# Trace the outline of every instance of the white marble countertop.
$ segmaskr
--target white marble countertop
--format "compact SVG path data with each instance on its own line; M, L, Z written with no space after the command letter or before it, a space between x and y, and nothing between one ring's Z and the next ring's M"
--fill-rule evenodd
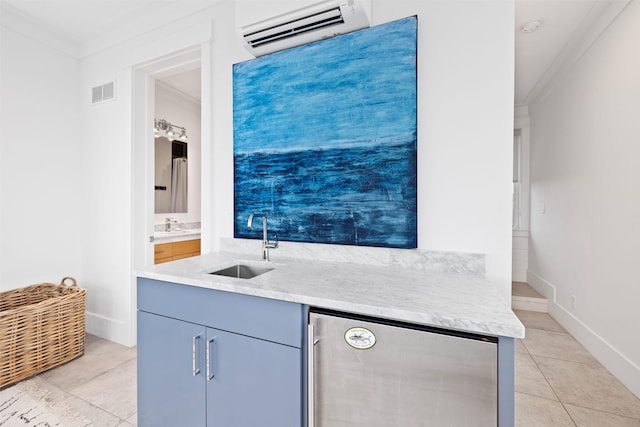
M219 252L157 265L139 272L137 276L158 280L294 302L324 308L450 329L497 336L524 338L524 327L498 292L485 278L472 275L433 272L392 266L376 266L343 262L331 262L289 258L270 262L259 261L258 255ZM238 263L253 266L270 266L273 270L251 279L240 279L208 274Z
M184 229L168 231L154 231L154 243L158 244L189 240L195 239L199 239L201 234L201 229Z

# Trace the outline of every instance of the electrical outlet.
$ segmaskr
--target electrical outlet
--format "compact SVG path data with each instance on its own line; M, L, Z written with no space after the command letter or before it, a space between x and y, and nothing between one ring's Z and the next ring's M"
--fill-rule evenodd
M575 295L571 295L571 308L575 310L576 308L576 297Z
M540 206L540 214L545 214L546 210L546 204L544 203L543 202Z

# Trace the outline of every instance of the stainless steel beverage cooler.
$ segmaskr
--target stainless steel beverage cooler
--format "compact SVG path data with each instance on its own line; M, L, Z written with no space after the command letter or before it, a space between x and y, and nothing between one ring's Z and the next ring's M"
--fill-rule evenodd
M433 328L315 309L310 313L308 332L308 361L309 427L364 426L368 427L413 426L497 426L497 339L493 337Z

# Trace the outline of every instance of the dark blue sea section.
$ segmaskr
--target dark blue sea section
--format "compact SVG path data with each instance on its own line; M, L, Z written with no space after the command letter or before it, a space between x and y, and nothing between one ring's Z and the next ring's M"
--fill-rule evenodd
M270 239L276 234L281 241L310 242L402 248L417 248L416 138L414 133L407 140L381 143L372 143L355 147L343 148L311 149L302 151L237 153L234 160L235 188L235 238L262 238L261 222L255 223L252 229L247 227L248 215L267 215Z

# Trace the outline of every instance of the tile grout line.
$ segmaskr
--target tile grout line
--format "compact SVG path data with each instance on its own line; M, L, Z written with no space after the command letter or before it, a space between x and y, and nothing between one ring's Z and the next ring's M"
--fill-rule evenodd
M566 414L567 414L572 423L577 427L577 423L571 414L567 409L565 405L565 403L560 400L561 401L559 401Z
M99 379L99 378L107 376L112 373L112 370L122 366L124 364L121 364L97 376L88 380L88 381L82 383L82 384L78 385L72 389L68 390L63 390L67 392L75 395L74 391L86 385L91 382ZM131 361L127 361L126 363L130 362Z
M50 386L46 389L50 389L51 387L59 389L63 394L63 396L70 396L81 401L85 403L89 406L98 410L106 413L118 419L120 425L123 422L127 422L127 420L123 419L119 416L110 412L104 408L98 406L89 401L82 397L73 393L73 392L65 390L41 376L43 374L41 373L31 377L33 378L37 377L46 384ZM93 420L83 411L73 405L69 404L68 405L73 407L75 411L81 414L88 419L93 423ZM132 416L133 414L129 415Z
M107 409L97 405L71 391L65 392L85 402L91 406L111 415L120 420L120 423L125 422L129 423L127 420L137 412L137 404L134 413L129 414L127 418L123 418ZM97 378L103 375L105 375L111 372L111 370L98 376ZM119 366L112 368L115 369L122 365L117 365ZM125 362L126 363L129 361Z
M543 371L539 366L539 363L532 356L532 359L545 381L549 386L552 391L565 411L576 425L576 423L565 405L567 404L600 413L621 417L632 420L636 420L640 421L640 418L637 418L618 413L590 407L580 403L571 403L563 401L556 391ZM595 366L595 365L587 363L555 358L551 357L538 355L538 357L542 357L548 359L557 361L574 363L589 366ZM603 369L607 369L599 365L597 365ZM544 398L541 395L536 397ZM528 394L527 392L522 394Z
M123 419L119 416L103 408L96 405L82 397L70 392L65 392L65 393L74 397L84 402L90 406L101 411L106 413L118 419L120 425L123 421L128 423L126 419ZM88 415L83 415L88 418ZM133 414L132 413L129 417L133 416Z
M537 354L530 353L531 356L539 357L556 361L575 363L588 366L595 367L600 367L604 369L605 369L596 359L596 363L591 363L578 361L567 359L563 359L555 357L548 356Z
M531 353L527 347L523 339L521 340L523 345L527 351L531 356L535 356L542 357L555 360L578 363L590 366L594 366L603 367L601 363L581 344L568 332L560 332L537 328L529 327L525 329L531 329L548 333L559 335L565 335L571 338L587 353L592 357L595 363L586 362L573 360L569 359L563 359L555 357L548 356Z
M607 411L586 406L580 403L574 403L564 402L560 397L545 374L539 366L539 364L535 357L539 357L556 361L574 363L582 365L605 369L606 371L610 373L597 359L593 358L593 363L559 358L542 355L537 355L530 352L523 339L522 340L523 346L531 357L542 376L558 400L558 401L573 423L573 424L577 426L577 422L565 405L570 405L599 413L636 421L640 420L640 418L636 418L631 416L625 415L619 413ZM552 334L563 334L575 339L568 331L560 332L545 329L530 327L526 327L526 329L531 329ZM593 357L589 351L581 344L576 341L580 347ZM551 400L540 396L530 395L544 399ZM529 393L521 393L525 395Z
M562 407L565 412L574 425L575 426L577 427L577 423L574 419L570 412L569 412L561 398L556 391L547 377L539 366L539 364L532 356L532 360L533 360L536 367L558 400Z
M640 421L640 418L637 418L613 412L606 411L585 406L581 405L582 404L568 403L567 401L566 405L567 404L592 411L604 414L610 415L636 421ZM565 402L560 401L563 405L564 407L565 403Z
M126 421L138 411L136 406L136 410L125 419L124 419L118 415L113 413L105 408L98 406L77 394L72 391L82 386L103 376L110 374L117 369L130 362L135 359L137 365L137 352L135 356L123 361L117 365L102 373L88 380L82 384L70 390L63 390L63 392L76 398L86 403L92 407L97 409L110 415L118 419L120 425L124 422L131 424Z
M522 344L529 353L529 355L534 363L537 370L543 376L544 380L551 390L564 411L571 421L575 427L577 427L577 424L571 414L567 409L564 403L556 391L553 387L544 373L540 368L537 360L533 357L534 355L529 352L529 350L523 342ZM540 396L536 396L541 398L546 399L546 398ZM536 329L535 327L530 329ZM554 401L550 399L546 400Z
M554 394L557 399L557 401L561 403L566 412L568 413L560 397L552 385L547 377L539 366L539 363L532 357L531 357L538 371L542 376L547 384Z

